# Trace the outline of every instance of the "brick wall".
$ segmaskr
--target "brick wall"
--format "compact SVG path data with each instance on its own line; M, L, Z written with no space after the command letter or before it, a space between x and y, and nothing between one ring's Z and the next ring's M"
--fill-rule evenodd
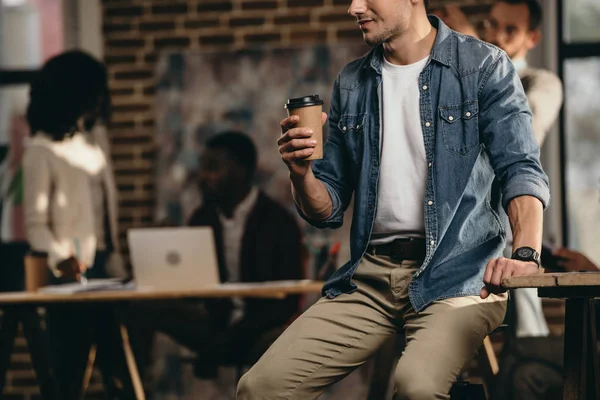
M126 228L152 223L153 219L154 194L153 171L153 159L155 154L154 133L154 74L157 57L161 52L183 50L227 50L259 45L286 46L301 43L325 43L354 42L362 46L362 36L355 22L347 13L348 0L103 0L105 58L110 76L114 107L112 130L113 155L121 199L121 225L123 246ZM479 22L487 11L490 0L464 2L464 9Z

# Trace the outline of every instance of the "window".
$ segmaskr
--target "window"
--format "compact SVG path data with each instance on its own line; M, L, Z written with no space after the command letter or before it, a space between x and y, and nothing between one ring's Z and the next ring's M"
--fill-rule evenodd
M600 30L599 26L600 14L600 2L597 0L569 0L565 2L566 11L565 16L565 33L564 37L566 41L570 43L575 42L589 42L600 41Z
M598 96L600 89L600 30L597 22L600 17L600 3L596 0L560 0L558 9L559 43L559 72L564 84L565 92L565 103L561 120L561 163L563 170L563 233L566 245L585 254L598 265L600 265L600 248L597 244L597 239L600 235L600 104Z

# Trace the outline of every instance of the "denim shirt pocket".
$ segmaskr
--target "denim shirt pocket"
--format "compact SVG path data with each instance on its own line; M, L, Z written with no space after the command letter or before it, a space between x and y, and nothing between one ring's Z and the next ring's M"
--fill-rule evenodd
M362 154L362 151L364 147L364 137L363 133L366 129L367 117L367 113L351 115L342 115L338 123L338 129L343 134L349 152L352 156L352 160L357 161Z
M442 131L444 146L446 150L452 153L463 156L468 154L479 146L478 105L478 101L470 101L457 106L445 106L439 107L440 123L442 126Z

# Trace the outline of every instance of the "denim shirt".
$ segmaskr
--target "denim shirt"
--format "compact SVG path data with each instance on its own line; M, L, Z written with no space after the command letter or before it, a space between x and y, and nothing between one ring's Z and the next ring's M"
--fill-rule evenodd
M409 295L412 306L418 312L434 301L454 297L478 295L483 285L483 275L488 261L501 255L506 242L507 210L509 202L516 197L526 195L537 197L546 208L550 198L547 178L539 162L539 149L532 132L532 116L521 83L510 60L503 51L477 39L454 32L436 17L430 17L430 23L439 30L427 64L419 78L420 116L428 165L426 189L423 205L425 218L426 256L420 268L414 275L409 288ZM376 212L380 158L382 69L383 49L380 44L363 57L348 64L337 77L334 85L329 116L328 136L323 159L313 163L313 174L324 184L332 200L333 212L325 221L312 221L303 215L308 222L319 228L339 228L343 222L343 215L354 194L354 206L350 238L351 260L336 272L324 286L323 294L331 298L357 290L352 278L369 244Z

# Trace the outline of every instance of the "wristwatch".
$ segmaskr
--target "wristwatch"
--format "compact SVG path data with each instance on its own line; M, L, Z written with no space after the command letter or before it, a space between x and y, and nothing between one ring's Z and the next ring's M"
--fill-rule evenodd
M534 249L530 247L521 247L516 249L512 255L511 259L518 260L528 262L535 262L539 267L541 266L540 261L540 254Z

